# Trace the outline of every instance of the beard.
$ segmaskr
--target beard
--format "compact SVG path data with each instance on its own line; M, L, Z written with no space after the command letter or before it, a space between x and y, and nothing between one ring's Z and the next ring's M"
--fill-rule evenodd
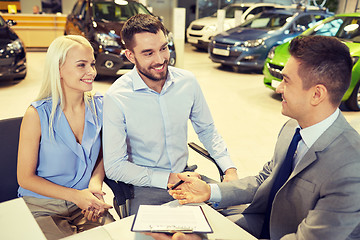
M168 72L168 60L165 60L163 64L159 64L152 66L151 66L147 69L142 67L139 63L135 57L135 63L137 68L140 73L149 79L153 81L159 81L164 80L167 78ZM166 70L160 73L156 73L156 74L151 73L151 68L155 68L160 66L163 65Z

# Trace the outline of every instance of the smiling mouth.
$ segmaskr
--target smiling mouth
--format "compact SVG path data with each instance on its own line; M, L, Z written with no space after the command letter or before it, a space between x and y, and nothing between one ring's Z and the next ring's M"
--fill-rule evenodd
M92 84L93 80L94 79L81 79L81 81L87 84Z

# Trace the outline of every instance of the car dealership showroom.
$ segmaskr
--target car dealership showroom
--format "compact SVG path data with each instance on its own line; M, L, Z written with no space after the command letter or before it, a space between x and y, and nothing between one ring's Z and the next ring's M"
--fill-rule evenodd
M212 115L216 127L225 142L231 158L236 166L239 178L258 174L265 164L272 159L279 132L290 117L282 115L282 96L274 90L281 80L279 76L285 62L278 71L274 67L276 58L269 58L271 54L281 54L280 50L276 53L275 47L290 40L306 31L324 19L339 14L344 14L341 21L345 22L345 17L352 17L351 23L360 23L360 14L347 16L346 14L356 13L360 6L360 0L347 1L343 0L323 1L262 0L256 1L234 0L138 0L149 12L161 18L167 30L171 32L170 40L174 58L169 64L192 72L200 85ZM47 47L52 40L63 34L80 34L88 36L85 32L76 33L67 29L69 17L76 9L76 0L48 1L33 0L5 1L0 0L2 17L6 23L21 39L20 48L25 48L26 56L26 73L24 79L19 75L10 76L0 73L0 120L21 117L38 95L42 81ZM235 52L231 52L230 47L221 49L220 42L224 37L219 30L226 31L238 25L226 21L227 12L223 9L233 4L241 5L248 2L250 7L255 4L263 4L263 10L272 12L273 16L285 15L287 19L283 23L289 23L289 19L300 11L309 13L313 10L312 21L306 27L300 26L293 30L284 30L287 36L270 43L260 40L249 39L242 45L254 50L259 44L265 47L259 55L247 55L242 58L235 59ZM96 62L99 74L93 83L93 91L104 95L116 79L130 71L133 65L119 63L119 57L123 50L112 53L106 51L105 35L97 34L100 43L93 44L97 57ZM355 108L360 106L359 74L355 75L353 69L353 76L357 77L347 97L340 106L342 113L355 130L360 131L360 110ZM188 165L196 165L199 173L219 181L218 169L206 158L189 147L189 156ZM191 22L214 15L212 25L205 26L208 30L215 29L211 36L198 40L185 33L201 25ZM188 125L188 141L202 145L189 120ZM258 18L262 13L258 11L238 21L253 27L251 18ZM114 194L104 183L105 201L112 205ZM60 2L61 12L51 12L51 2ZM3 72L6 59L3 55L3 49L0 49L0 68ZM265 84L264 79L272 71L277 71L278 75L271 76L270 85ZM232 13L234 18L246 13L248 7ZM40 6L41 14L33 14L33 6ZM356 55L352 54L354 66L360 55L358 49ZM119 220L118 213L113 209L109 209L115 219ZM52 18L43 20L43 25L39 24L39 17L50 17ZM350 40L360 45L359 34L357 39ZM217 237L217 239L238 239L230 236L225 238ZM2 136L1 144L7 141L6 136ZM304 5L296 9L297 1ZM287 6L293 6L292 10L283 10ZM81 20L80 16L72 16L72 19ZM257 59L256 66L249 63ZM116 57L106 59L111 53ZM249 236L240 239L255 239ZM82 239L96 239L89 236ZM262 35L258 38L268 39ZM20 46L13 44L14 49ZM116 70L109 70L118 66Z

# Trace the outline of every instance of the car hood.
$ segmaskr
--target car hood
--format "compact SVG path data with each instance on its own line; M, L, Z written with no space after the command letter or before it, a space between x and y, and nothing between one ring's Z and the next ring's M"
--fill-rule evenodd
M354 42L344 42L349 48L351 56L360 56L360 43Z
M191 22L191 24L200 25L208 26L211 25L216 25L217 23L217 17L213 17L209 16L211 17L206 17L195 20ZM225 18L224 23L227 23L232 24L230 23L234 22L234 20L233 18Z
M258 29L244 28L240 28L236 27L229 30L225 32L219 34L215 36L215 40L223 40L227 41L225 39L236 41L242 41L253 40L263 38L269 38L269 31L271 30L265 29Z
M96 21L97 26L96 28L98 32L101 32L109 34L109 33L114 34L115 32L117 38L120 38L120 34L122 27L124 24L124 22L119 22L101 21Z
M10 28L6 27L0 27L0 44L1 46L5 46L9 43L17 39L18 38L16 34Z

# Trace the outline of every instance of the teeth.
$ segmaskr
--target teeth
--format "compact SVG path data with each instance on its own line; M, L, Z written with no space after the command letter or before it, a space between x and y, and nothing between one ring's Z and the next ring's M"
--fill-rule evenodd
M88 83L92 83L94 81L92 79L88 80L82 79L83 82Z
M155 67L156 70L160 70L164 67L162 66L158 67Z

